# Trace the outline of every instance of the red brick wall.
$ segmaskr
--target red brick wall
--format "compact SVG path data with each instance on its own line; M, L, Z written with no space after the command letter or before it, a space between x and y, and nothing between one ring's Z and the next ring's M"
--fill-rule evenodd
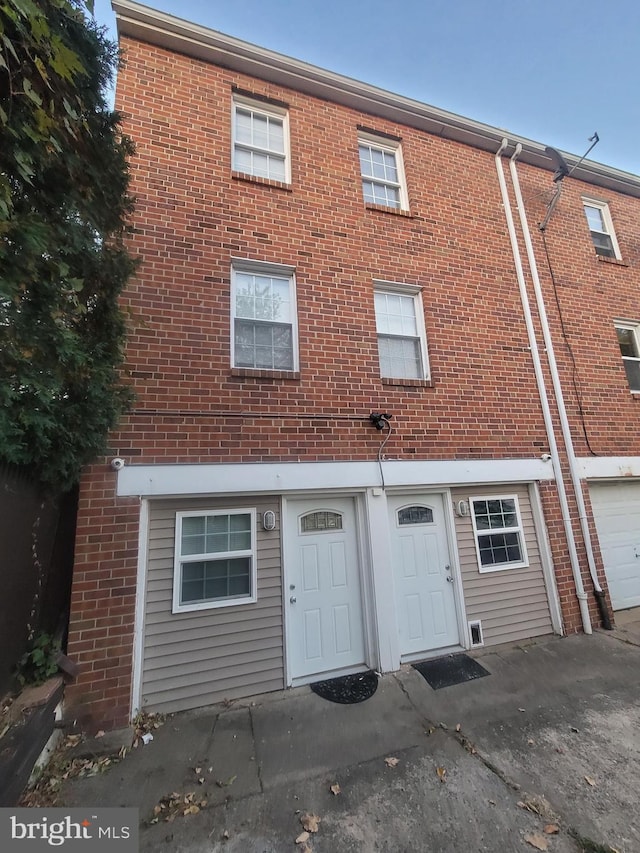
M127 361L137 396L136 407L110 442L116 453L134 462L212 462L376 459L380 437L367 420L371 410L392 412L394 431L385 453L399 459L469 459L536 457L548 449L492 155L186 57L124 39L126 63L119 80L116 106L127 115L126 128L136 142L133 191L137 199L133 249L144 261L124 300L132 315ZM548 270L540 266L578 453L588 453L582 425L595 452L605 454L640 454L640 435L625 428L640 402L629 394L612 325L614 315L640 319L632 270L638 262L637 201L619 196L611 200L611 210L626 266L602 263L595 256L580 203L580 192L611 198L569 178L547 233L570 353L564 339ZM107 712L114 723L123 721L128 712L137 536L137 505L114 497L115 476L104 463L86 471L82 493L70 652L89 665L73 692L74 701L93 701L94 717ZM242 376L230 368L230 262L235 257L292 265L296 271L300 359L300 377ZM379 378L372 283L374 278L422 285L431 376L428 388L388 384ZM233 86L289 104L293 183L288 188L232 175L230 153L231 98ZM410 216L365 208L362 198L357 145L358 125L401 137L410 204ZM554 485L546 484L542 491L567 631L580 625ZM553 188L550 172L519 166L532 225L542 219ZM534 234L539 260L544 258L538 232Z

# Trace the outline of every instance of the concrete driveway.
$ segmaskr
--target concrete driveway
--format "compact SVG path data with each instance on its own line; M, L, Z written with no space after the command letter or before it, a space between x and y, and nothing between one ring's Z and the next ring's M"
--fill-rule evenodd
M465 853L546 849L554 853L601 852L640 853L639 781L640 777L640 624L632 621L616 630L497 649L476 656L490 676L435 691L411 666L381 679L375 696L361 704L346 706L329 703L304 688L168 717L148 746L140 746L102 775L66 781L59 800L66 805L139 806L141 822L140 851L249 853L383 851L390 853ZM305 813L320 817L317 830L296 847ZM115 742L105 738L80 745L84 754L103 751ZM182 815L189 803L207 803L198 813ZM153 824L153 810L163 799L167 807ZM173 793L189 801L178 810ZM179 814L171 821L163 820L168 810Z

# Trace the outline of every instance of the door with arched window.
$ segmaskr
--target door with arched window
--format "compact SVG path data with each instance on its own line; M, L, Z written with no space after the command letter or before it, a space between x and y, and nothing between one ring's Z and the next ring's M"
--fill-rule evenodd
M356 671L365 665L365 650L359 555L354 502L352 498L329 498L325 500L290 500L287 504L287 530L285 543L286 583L285 593L287 644L290 677L293 681L337 672Z
M440 494L419 496L391 496L388 500L390 520L395 601L401 656L407 658L437 649L457 646L460 640L455 598L454 578L451 567L444 515L443 499Z

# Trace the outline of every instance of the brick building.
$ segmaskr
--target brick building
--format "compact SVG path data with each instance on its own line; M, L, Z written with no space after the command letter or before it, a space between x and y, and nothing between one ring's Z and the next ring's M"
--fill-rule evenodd
M123 725L135 709L179 710L366 669L393 670L407 662L456 650L595 628L620 608L640 604L640 571L633 563L640 508L640 437L635 429L640 401L640 302L638 298L640 178L565 154L567 167L542 145L399 96L123 0L115 0L124 63L115 101L137 146L132 189L137 199L132 246L143 262L123 300L132 317L126 362L137 397L135 407L111 439L112 454L86 469L81 488L69 652L84 668L66 698L77 714L109 726Z

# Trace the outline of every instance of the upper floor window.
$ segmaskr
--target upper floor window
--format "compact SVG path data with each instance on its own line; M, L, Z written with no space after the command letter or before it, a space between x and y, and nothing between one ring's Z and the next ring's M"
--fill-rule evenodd
M528 565L522 522L520 514L517 496L496 496L471 498L472 518L479 569L480 573L524 566Z
M232 363L234 367L272 370L293 371L298 369L295 286L293 269L285 266L246 261L234 262L232 270Z
M232 166L233 170L257 177L269 179L290 184L290 168L288 126L288 116L286 110L279 107L252 101L243 97L235 96L233 104L233 143Z
M607 203L595 200L583 198L584 209L596 254L606 257L621 259L620 253L608 205Z
M257 601L256 580L256 514L254 509L221 510L178 512L176 516L176 534L173 602L173 612L250 603Z
M618 322L615 326L619 345L629 386L632 392L640 392L640 349L639 340L640 326L637 324Z
M399 142L362 133L359 139L359 151L364 199L366 203L380 205L395 209L408 210L408 200L405 182L401 150Z
M375 285L374 297L380 368L381 376L390 379L428 379L428 367L424 319L420 289L414 286L380 282Z

